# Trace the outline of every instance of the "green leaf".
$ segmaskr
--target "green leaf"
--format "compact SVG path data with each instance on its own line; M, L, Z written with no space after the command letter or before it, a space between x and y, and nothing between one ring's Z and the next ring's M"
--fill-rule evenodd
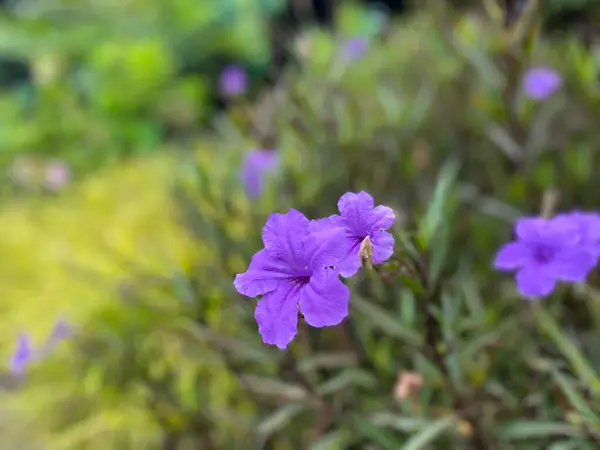
M371 421L378 427L388 427L403 432L415 432L426 426L428 422L427 419L421 418L399 416L388 412L383 412L372 415Z
M256 433L261 440L265 440L279 430L286 426L291 420L305 409L305 406L301 404L292 404L281 407L277 410L273 414L269 416L257 426Z
M501 427L499 434L504 438L510 440L526 440L536 438L544 438L554 436L576 436L580 435L580 431L567 424L559 422L549 422L522 420L516 420Z
M435 286L442 275L448 256L450 231L446 224L442 223L438 228L437 233L431 243L431 247L436 249L430 253L429 268L429 283Z
M303 386L284 382L276 379L249 374L242 374L238 376L240 380L251 392L266 396L271 396L283 398L289 400L296 400L296 401L308 399L309 394Z
M554 342L558 349L569 362L578 376L593 392L598 393L600 389L600 381L597 374L578 349L561 331L558 324L550 314L540 306L533 309L539 325L549 338Z
M234 338L221 333L217 333L208 327L197 325L199 324L183 323L182 330L189 334L189 336L202 342L210 345L216 349L225 350L232 353L241 360L256 362L262 364L266 364L272 361L272 354L263 346L256 346L246 340Z
M298 366L298 370L302 372L310 372L318 369L327 368L338 368L342 367L355 366L357 362L357 356L353 353L348 352L344 353L339 352L335 353L324 353L316 354L313 356L308 356L299 361Z
M586 418L597 421L598 419L584 398L580 394L569 378L553 367L551 370L552 375L557 384L573 406L576 408L578 412Z
M357 4L347 3L338 8L336 19L337 30L344 36L349 37L357 35L370 36L375 36L381 29L386 20L386 16L384 12Z
M258 4L263 14L273 15L278 13L283 10L286 4L283 0L258 0Z
M428 85L423 85L418 91L415 96L412 103L411 108L408 109L408 114L403 118L402 123L403 128L409 132L415 132L423 123L427 117L434 103L437 94L435 87Z
M457 426L458 422L457 418L453 416L442 418L432 422L427 425L409 439L402 448L404 450L417 450L424 449L443 433Z
M327 395L351 386L358 387L356 386L372 387L377 386L378 382L376 378L371 374L365 371L356 369L349 369L328 380L317 388L317 392L321 395Z
M488 86L493 87L501 86L503 82L503 78L502 74L495 65L492 59L478 49L470 48L464 45L459 44L454 47L475 70L485 82Z
M385 311L378 306L364 299L358 295L354 294L351 303L359 312L369 318L374 326L380 329L389 335L404 341L409 344L417 347L421 345L422 341L422 337L415 331L402 326L399 320L396 320L390 316L390 313Z
M418 301L415 297L413 291L407 290L403 290L400 294L400 302L399 309L400 321L405 327L409 327L416 323L418 314L417 309L417 303Z
M553 443L552 445L548 446L547 450L584 450L588 449L591 450L593 447L582 440L578 439L573 439L569 440L565 440Z
M411 236L404 232L393 229L392 232L397 243L397 248L401 249L396 253L400 253L403 257L407 256L413 261L420 261L420 255L419 251L416 247L411 240Z
M348 447L348 438L341 430L337 430L326 434L322 437L315 443L311 446L310 450L341 450Z
M445 165L442 169L437 182L431 202L425 216L421 222L419 227L417 240L421 249L425 250L429 248L446 214L446 208L451 187L458 175L459 167L456 162L452 161Z
M400 274L397 279L407 288L416 295L422 295L426 292L420 281L412 277Z
M356 427L360 433L386 450L393 450L404 449L401 442L398 441L393 434L376 426L370 422L360 420L356 425Z
M470 359L474 358L480 351L489 346L501 341L502 337L508 334L509 331L513 331L518 323L511 317L502 322L488 332L483 332L479 334L475 334L473 340L465 344L461 353L463 358Z

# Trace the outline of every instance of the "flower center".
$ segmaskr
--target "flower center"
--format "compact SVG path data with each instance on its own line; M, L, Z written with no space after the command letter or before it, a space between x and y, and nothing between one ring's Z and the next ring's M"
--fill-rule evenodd
M358 249L361 245L361 244L367 236L354 236L353 239L353 250L358 250Z
M290 283L294 286L301 287L307 284L310 280L310 275L305 275L307 276L297 276L293 277L290 279Z
M533 258L534 256L535 261L541 264L547 263L553 258L554 254L554 250L549 246L545 245L541 245L536 247L533 253Z

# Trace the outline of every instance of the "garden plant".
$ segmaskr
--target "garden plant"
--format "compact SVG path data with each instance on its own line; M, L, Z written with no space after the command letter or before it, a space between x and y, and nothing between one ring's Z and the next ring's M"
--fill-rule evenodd
M113 2L92 3L98 8L72 18L81 37L70 42L69 52L49 64L45 54L61 55L60 37L45 33L48 19L71 2L55 0L39 20L21 11L30 27L17 41L39 69L36 84L0 95L0 117L4 117L0 161L7 170L0 210L0 284L4 322L0 336L6 364L0 375L0 442L2 450L195 450L200 449L347 450L512 450L591 450L600 448L600 276L600 41L574 31L550 31L542 25L561 2L482 2L460 7L447 2L424 1L399 19L360 4L341 3L329 28L305 24L285 42L288 62L273 81L256 75L245 61L260 57L242 51L212 76L187 75L177 60L208 53L191 45L215 45L234 25L207 41L193 34L212 12L207 2L123 2L121 10L156 26L146 35L127 25L128 14L112 22ZM225 99L226 110L201 114L211 95ZM79 69L57 71L63 58ZM282 5L263 0L264 12ZM44 44L34 43L31 33L44 35ZM242 49L253 33L236 40ZM44 9L33 0L31 11Z

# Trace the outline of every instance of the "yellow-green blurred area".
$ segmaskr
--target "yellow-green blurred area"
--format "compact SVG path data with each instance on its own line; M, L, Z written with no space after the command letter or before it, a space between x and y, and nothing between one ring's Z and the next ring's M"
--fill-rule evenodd
M192 240L179 221L169 191L176 165L174 157L162 156L126 161L98 172L55 198L7 199L3 205L0 254L14 262L2 266L0 289L3 293L2 357L7 361L17 334L22 330L30 332L36 346L42 346L59 316L65 315L82 340L55 353L45 367L34 369L15 401L15 410L23 413L27 424L10 425L30 435L32 429L39 433L45 448L114 448L127 444L132 448L149 448L160 440L155 419L144 411L152 400L142 382L111 379L132 376L132 364L147 359L147 377L160 379L166 374L171 375L176 398L189 408L208 408L215 423L215 431L223 431L233 423L226 411L218 411L228 403L235 384L194 323L195 308L172 291L174 279L189 277L203 282L204 317L213 333L224 332L235 335L236 323L228 305L224 303L224 292L211 282L208 273L217 272L219 263L209 243ZM185 427L189 414L159 402L158 407L170 427ZM60 424L72 414L77 426L59 432L51 427ZM199 376L205 384L200 405L194 398ZM208 218L221 212L207 204L203 214ZM72 352L84 352L86 362L78 361ZM243 400L238 394L230 401L243 407ZM205 158L206 149L197 151L199 161ZM241 205L236 220L243 220ZM243 263L237 263L237 270L243 270ZM63 408L65 416L55 414Z
M332 21L317 26L297 3L274 0L143 0L121 1L16 0L0 14L0 358L0 450L241 450L554 449L595 449L600 435L600 357L596 344L600 327L597 273L586 286L560 290L540 304L522 302L510 277L495 273L490 265L497 248L509 240L514 218L550 209L599 209L600 44L597 25L587 23L600 12L593 3L577 2L587 20L555 33L545 23L577 8L562 2L520 1L507 10L497 2L406 2L407 10L398 16L360 2L339 2ZM424 310L404 255L350 280L351 316L339 327L314 330L303 327L286 353L262 344L253 315L255 300L238 296L231 282L261 247L260 230L269 214L297 208L312 219L336 213L336 202L343 193L364 189L397 212L396 244L416 241L438 297ZM276 149L280 161L257 198L250 196L240 174L245 155L254 148ZM559 90L543 101L534 101L523 92L522 79L531 67L553 67L564 80ZM242 66L250 79L245 93L229 98L220 91L220 72L231 63ZM23 374L10 373L20 334L29 335L35 356ZM408 398L399 398L397 381L406 373L418 373L423 385ZM69 335L53 341L58 319L68 322ZM367 44L360 56L347 53L352 38ZM27 68L29 75L15 82L14 64ZM432 334L428 313L439 325L439 335Z

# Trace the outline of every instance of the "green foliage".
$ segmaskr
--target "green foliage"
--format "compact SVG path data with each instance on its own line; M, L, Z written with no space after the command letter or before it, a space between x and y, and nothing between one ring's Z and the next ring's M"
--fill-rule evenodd
M595 2L591 0L551 0L548 5L548 7L551 13L567 13L571 11L582 11L586 8L590 9L594 7Z
M22 1L13 16L0 18L2 25L0 51L31 66L32 80L16 89L0 93L0 120L2 127L0 165L3 173L19 155L38 158L42 163L56 157L67 161L78 177L106 163L125 156L159 150L164 135L175 133L182 139L195 135L198 124L207 122L216 96L216 80L223 60L248 61L263 74L268 64L269 48L267 20L284 5L280 0L257 2L245 0L215 1L180 0L174 1L139 0L126 2L104 1L87 2L84 9L76 2L65 0L37 1Z
M309 448L321 438L344 447L374 444L375 448L425 448L433 441L436 448L462 448L469 444L481 448L542 448L553 443L593 449L598 437L598 363L587 349L598 327L594 293L564 289L538 306L524 303L514 292L513 282L493 273L490 266L494 251L508 239L512 221L520 215L537 213L552 192L560 191L560 204L551 204L551 209L594 208L595 179L587 169L600 165L594 146L599 134L590 118L598 113L598 68L593 51L588 53L574 38L553 42L538 36L534 13L528 13L510 30L503 29L502 11L490 9L491 18L460 17L453 21L442 12L425 14L399 24L380 42L376 40L363 60L348 62L339 54L340 42L319 31L303 35L302 70L289 72L280 87L280 98L256 106L267 126L265 134L275 139L286 163L277 188L280 210L293 206L316 218L331 214L340 195L349 190L367 189L380 203L393 206L405 219L404 228L397 228L397 259L385 267L350 282L353 308L348 323L339 330L313 330L290 350L298 355L297 368L314 353L354 354L355 363L302 374L316 402L307 417L329 417L325 425L318 418L311 428L320 438L295 436L300 418L279 427L293 447ZM558 67L565 77L565 88L545 103L535 103L521 93L520 80L527 68L540 64ZM397 373L414 369L425 378L425 386L416 398L396 404L391 396ZM569 374L571 393L578 391L579 407L563 399L566 394L551 373ZM401 425L404 417L421 418L425 421L412 427Z
M594 449L600 438L600 360L596 344L600 322L597 274L585 285L563 286L542 302L524 302L517 294L512 280L490 269L494 252L508 239L515 217L572 208L597 208L600 135L594 119L600 114L599 49L586 49L574 36L552 41L539 34L538 16L531 10L507 30L500 10L490 2L486 16L452 15L443 9L429 10L380 30L363 59L350 61L339 51L346 37L378 28L352 9L340 14L340 35L309 29L298 46L299 66L289 68L275 88L254 105L239 105L215 122L216 136L166 143L164 156L141 158L111 166L56 198L8 202L1 212L0 252L8 262L0 270L5 325L1 337L6 354L19 328L29 328L39 343L57 314L67 310L77 333L2 397L8 414L0 439L22 448L40 441L45 449L195 449L200 448L363 449ZM347 280L352 293L350 317L338 327L311 330L301 321L298 337L285 353L261 344L252 315L254 301L237 296L231 282L260 247L260 229L269 213L294 207L315 218L333 214L340 194L362 189L396 210L396 252L388 262ZM162 86L171 86L184 102L201 90L197 84L174 85L174 64L168 45L149 36L127 39L117 36L85 54L85 66L102 95L92 100L80 125L100 116L114 120L160 111ZM269 144L278 149L283 161L260 200L249 201L237 174L246 149ZM564 87L546 102L535 103L521 93L520 81L527 67L540 64L557 67L565 78ZM398 376L408 372L417 372L424 383L410 395L398 398ZM132 96L117 96L118 86L127 86ZM62 126L73 127L79 115L75 112ZM164 10L181 12L180 2L172 2ZM229 17L225 2L219 20ZM152 78L138 66L152 67Z
M239 328L237 305L224 303L224 289L208 282L222 259L211 257L210 247L192 241L177 224L176 217L165 213L173 209L168 190L170 174L177 166L168 158L152 158L104 171L53 202L16 203L5 206L1 220L5 228L0 243L1 253L14 263L3 266L0 276L3 298L7 300L2 306L7 318L1 337L6 359L14 337L21 329L30 329L39 347L58 314L66 313L77 328L75 342L68 342L49 360L33 367L26 384L18 387L17 397L2 402L18 417L5 439L22 438L31 428L37 431L30 438L41 440L50 448L159 448L164 432L176 435L192 427L195 436L219 441L236 430L249 428L248 418L253 409L217 351L220 345L235 348L236 342L228 344L219 338L220 332L232 336ZM259 346L252 357L260 356L265 370L270 364ZM201 300L193 287L200 283L203 287ZM33 299L44 301L42 309ZM199 155L206 154L206 148L200 148Z

